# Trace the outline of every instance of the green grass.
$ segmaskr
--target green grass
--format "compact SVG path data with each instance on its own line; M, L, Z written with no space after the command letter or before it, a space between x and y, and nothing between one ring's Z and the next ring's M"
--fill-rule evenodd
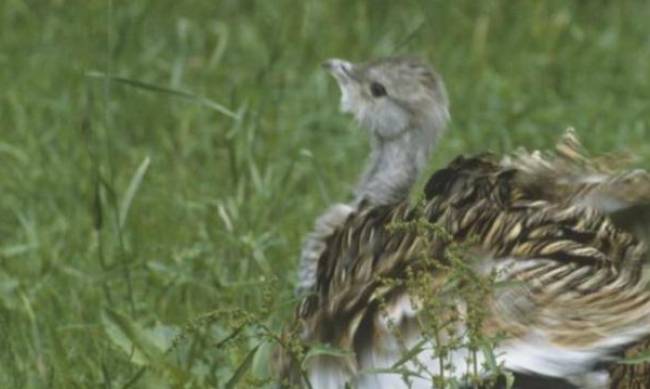
M346 199L367 151L366 136L337 111L339 94L333 81L318 68L321 61L332 56L360 60L388 54L415 53L431 60L445 77L452 102L452 125L431 163L432 170L459 153L548 147L566 126L575 126L590 150L628 150L640 156L639 165L650 166L650 27L650 5L644 1L401 1L231 0L205 1L145 0L134 1L6 0L0 4L0 351L0 387L157 387L185 382L187 386L219 386L242 373L239 385L265 377L269 348L260 328L242 323L261 320L275 332L291 315L294 302L291 294L300 242L316 215L332 201ZM240 328L230 342L222 342ZM163 355L174 339L175 347Z

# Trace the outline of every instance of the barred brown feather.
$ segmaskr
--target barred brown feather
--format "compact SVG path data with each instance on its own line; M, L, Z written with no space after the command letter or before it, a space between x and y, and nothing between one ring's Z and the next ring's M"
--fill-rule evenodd
M647 288L647 277L642 276L646 258L646 246L631 234L615 226L610 219L597 209L576 203L580 193L597 190L595 186L570 186L564 183L554 183L566 193L561 199L551 192L538 191L528 175L542 174L512 162L500 163L493 156L484 155L470 158L460 157L432 176L425 188L426 204L421 212L404 202L396 206L364 207L353 213L326 241L326 248L319 259L317 279L312 295L304 300L297 314L305 341L309 343L326 343L354 352L357 357L346 361L347 377L352 378L361 368L358 349L367 335L377 331L376 317L380 315L379 297L395 302L404 291L399 285L382 291L381 278L404 278L406 269L421 266L416 253L429 246L433 258L438 257L445 242L434 245L412 231L395 231L387 227L393 223L413 221L420 216L441 226L458 242L477 237L475 247L496 266L509 259L508 279L525 286L516 290L526 302L522 311L509 309L510 301L499 302L494 295L490 300L492 314L484 329L491 332L504 331L514 339L527 336L530 328L536 328L556 347L571 349L585 349L609 342L624 333L626 337L607 346L600 356L604 361L612 357L610 352L650 332L650 294ZM532 266L518 266L532 260ZM399 324L408 327L408 318Z
M489 336L508 335L495 347L496 359L508 370L560 378L584 388L637 387L638 377L650 370L640 366L620 365L610 368L611 376L597 366L615 360L622 347L644 347L643 339L650 335L650 295L646 243L650 242L650 174L641 170L625 170L624 158L590 157L582 147L570 128L552 153L521 151L500 160L488 154L467 158L459 157L433 175L425 187L425 205L413 207L405 200L448 120L448 100L441 77L421 60L395 56L359 65L335 58L323 63L340 85L342 111L350 113L369 131L372 147L370 162L356 189L354 202L335 205L318 219L301 252L298 293L305 295L275 360L284 382L321 388L337 388L349 385L361 388L432 387L435 377L459 375L484 362L466 346L452 348L453 334L438 334L433 338L425 334L421 321L427 319L454 324L453 331L466 338L470 327ZM456 280L458 284L478 284L479 304L487 316L477 322L468 297L449 293L453 262L473 276ZM292 334L308 347L325 342L345 353L315 352L303 362L299 356L302 348L291 341ZM491 291L481 285L491 276L504 285ZM459 245L463 250L461 257L478 257L476 261L458 259ZM408 283L435 293L421 294ZM439 313L434 306L437 302L447 303ZM421 224L433 230L424 233L418 229ZM432 350L448 349L442 357Z

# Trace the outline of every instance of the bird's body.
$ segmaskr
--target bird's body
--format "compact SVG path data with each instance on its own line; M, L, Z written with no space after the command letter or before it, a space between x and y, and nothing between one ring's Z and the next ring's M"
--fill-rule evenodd
M353 202L333 205L316 220L314 228L303 245L301 254L297 292L300 296L308 291L314 284L318 258L324 249L324 241L342 221L363 202L375 205L396 204L407 197L419 173L425 166L431 151L444 129L449 117L446 91L440 76L419 60L412 58L390 58L357 66L341 60L331 60L323 64L337 79L342 92L341 108L344 112L351 113L361 125L369 129L372 146L370 161L356 187ZM386 87L392 92L389 96L386 91Z
M317 354L300 364L288 349L280 353L279 368L284 378L297 385L309 381L313 388L339 388L347 384L361 388L431 387L444 376L465 384L467 378L489 374L484 364L491 362L490 353L476 352L476 334L494 341L494 360L507 370L561 378L585 388L604 388L611 383L608 372L598 367L603 362L615 360L617 351L650 335L650 301L647 248L643 238L632 233L639 223L627 219L626 228L617 227L611 217L630 207L650 203L650 176L645 172L610 169L584 156L573 131L568 131L553 154L523 153L501 159L488 155L460 157L432 175L426 186L423 205L410 205L402 189L392 192L384 177L378 181L371 166L359 188L383 192L383 196L362 195L320 238L320 249L312 266L315 271L296 315L297 334L306 345L326 344L348 353L343 355ZM497 287L478 289L479 299L452 293L481 278L492 279ZM405 163L401 158L383 158L382 171L398 172ZM358 118L354 102L348 101L354 93L343 88L344 101ZM467 277L456 278L453 263L464 265ZM462 261L453 258L462 246Z

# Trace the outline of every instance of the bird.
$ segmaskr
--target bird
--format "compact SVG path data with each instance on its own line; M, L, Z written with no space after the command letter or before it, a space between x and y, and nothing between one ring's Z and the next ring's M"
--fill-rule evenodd
M342 95L340 108L343 112L351 113L361 125L369 130L372 151L367 165L354 191L354 200L349 203L338 203L330 207L318 217L311 232L303 244L300 257L299 272L296 295L301 296L312 287L315 281L318 258L325 248L324 241L363 202L374 205L386 205L395 204L406 199L421 170L425 168L431 151L445 130L450 117L448 97L442 78L418 58L388 58L367 64L355 66L345 60L329 59L321 65L337 79ZM392 92L388 96L387 88Z
M490 153L457 157L429 177L417 204L409 201L410 192L449 122L449 102L442 78L430 65L416 57L398 55L357 64L341 59L330 59L322 65L333 75L341 91L341 111L351 114L359 125L368 131L372 149L369 163L356 186L353 202L337 205L318 219L314 231L303 247L299 268L300 302L274 357L274 366L281 382L290 386L318 388L442 388L447 381L460 385L477 385L476 379L488 379L491 370L512 372L564 381L577 388L625 388L623 381L637 380L633 365L612 365L623 352L644 347L650 335L650 288L647 227L650 198L650 174L641 169L629 169L621 158L610 155L591 157L570 127L561 137L554 150L529 152L523 148L502 158Z

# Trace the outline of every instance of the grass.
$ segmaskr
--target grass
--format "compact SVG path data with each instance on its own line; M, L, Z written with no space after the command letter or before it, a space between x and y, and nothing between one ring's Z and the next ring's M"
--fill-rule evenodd
M300 241L318 213L332 201L346 198L367 151L365 135L337 112L338 90L318 65L326 57L360 60L388 54L415 53L433 61L446 79L452 103L453 124L431 162L431 171L459 153L548 147L567 125L575 126L590 150L628 150L640 156L639 165L649 167L650 64L650 5L641 0L603 1L389 1L241 0L197 1L147 0L136 1L6 0L0 4L0 265L0 387L130 387L251 385L266 377L270 345L263 327L246 324L261 322L274 332L290 317L294 303L291 293Z

